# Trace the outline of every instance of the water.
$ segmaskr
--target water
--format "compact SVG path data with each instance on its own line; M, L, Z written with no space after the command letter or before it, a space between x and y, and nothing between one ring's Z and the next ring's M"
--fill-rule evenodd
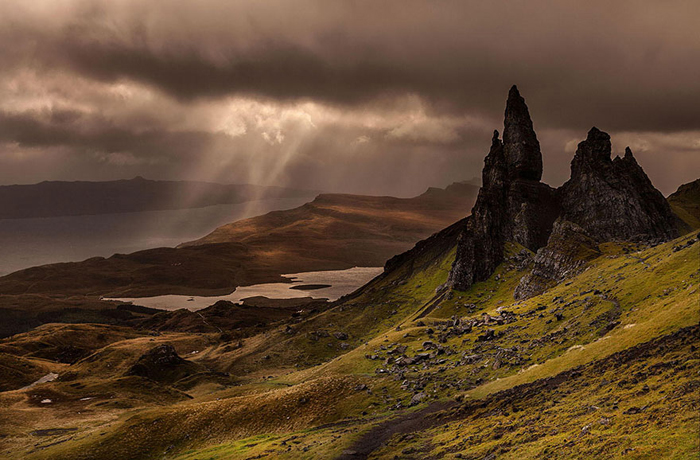
M282 275L290 279L293 283L271 283L240 287L231 294L223 296L197 296L167 295L150 297L103 299L107 300L117 300L143 306L167 310L188 309L194 311L210 306L219 300L227 300L235 303L247 298L258 296L262 296L273 299L281 299L311 297L317 299L335 300L343 295L348 294L367 283L383 271L382 267L356 267L352 269L310 272ZM317 284L332 285L327 288L307 290L301 289L289 289L294 286L312 285Z
M183 242L202 237L221 225L275 210L290 209L310 201L308 197L292 198L263 200L238 204L218 205L203 208L191 209L83 216L23 219L0 219L0 275L37 265L59 262L79 261L96 256L108 257L116 253L128 253L156 247L175 246Z

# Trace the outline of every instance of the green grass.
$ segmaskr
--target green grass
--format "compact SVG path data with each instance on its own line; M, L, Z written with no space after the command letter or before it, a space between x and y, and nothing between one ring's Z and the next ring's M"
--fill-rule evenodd
M480 326L459 337L451 336L441 345L455 352L441 355L442 364L407 366L404 381L426 380L426 402L464 396L469 404L486 404L473 415L465 414L437 428L416 433L412 439L394 440L377 458L390 458L406 450L405 458L449 457L466 452L478 459L498 450L498 458L566 458L566 444L575 438L576 455L602 457L628 449L633 458L681 458L693 450L690 436L698 421L689 398L697 396L697 359L683 368L628 387L611 384L602 392L595 386L604 380L619 382L638 372L633 365L587 374L585 387L567 386L531 400L516 401L517 412L490 398L493 394L603 360L614 353L699 323L700 243L676 252L672 249L692 239L691 235L641 252L629 245L606 244L601 249L603 255L591 262L585 271L538 296L521 302L512 298L513 289L526 272L505 261L491 278L465 291L438 297L435 290L445 282L454 257L454 248L430 263L379 280L360 296L292 326L292 335L281 328L245 339L243 348L227 352L213 335L171 334L156 338L136 337L109 344L96 353L104 359L82 363L75 368L78 380L102 374L105 380L91 380L86 388L108 394L112 379L154 342L172 342L183 355L195 348L201 352L191 359L231 372L239 387L201 387L194 399L158 406L158 388L152 388L154 400L140 402L126 390L116 399L131 403L134 409L118 409L114 416L88 428L84 423L72 439L28 456L22 449L15 456L44 459L119 458L237 459L266 455L273 458L329 458L349 447L362 432L398 414L390 409L400 401L406 406L417 389L390 375L377 373L392 348L406 344L408 357L422 352L424 340L438 341L441 324L454 315L464 319L480 319L484 313L495 315L500 308L516 314L511 324ZM602 406L601 398L624 398L627 404L650 405L663 423L652 420L639 426L614 411L615 421L611 426L595 426L578 442L580 429L599 420L602 412L585 412L586 405ZM690 356L683 347L646 360L644 366ZM663 399L685 385L693 387L677 401ZM488 328L501 335L485 343L476 340ZM80 393L59 382L52 387L75 397ZM312 338L314 331L328 331L329 337ZM355 390L360 383L369 386L371 393ZM346 332L348 339L335 339L333 332ZM23 404L14 400L13 412L19 414ZM638 395L645 383L653 390ZM509 255L522 249L511 244ZM366 355L379 355L379 360L366 359ZM462 357L478 355L468 363Z
M530 390L522 389L496 394L484 404L476 402L464 406L439 427L419 433L409 442L394 441L375 458L393 458L394 453L413 448L417 454L401 458L422 458L432 455L438 458L456 458L481 459L492 453L504 459L543 458L616 458L625 454L629 458L693 458L699 454L697 433L700 428L700 382L697 377L700 366L696 329L681 340L672 340L644 355L612 362L601 362L581 368L578 376L569 376L556 384L543 384Z

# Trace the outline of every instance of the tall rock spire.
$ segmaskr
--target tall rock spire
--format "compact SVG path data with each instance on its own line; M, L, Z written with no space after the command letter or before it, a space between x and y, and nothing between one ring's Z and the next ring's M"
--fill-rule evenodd
M517 178L540 181L542 176L542 157L538 140L533 127L528 108L516 85L510 88L506 106L503 139L505 156L509 173L512 178Z
M533 251L546 244L554 220L558 211L558 203L553 189L540 182L542 171L542 159L539 145L525 101L519 94L517 87L513 86L509 93L505 113L503 142L498 137L498 131L494 132L490 151L485 160L483 172L483 184L466 228L458 244L456 257L450 275L449 282L455 289L466 289L475 282L487 279L503 259L504 248L507 241L513 241Z
M539 293L553 283L573 274L599 253L597 245L602 242L619 240L662 241L678 236L676 220L665 197L653 186L628 147L623 158L611 159L611 140L608 134L594 127L588 133L586 140L580 143L571 164L571 178L557 191L540 182L542 174L542 156L527 106L515 85L509 92L505 113L503 141L495 131L490 151L485 160L482 185L478 198L458 243L449 283L455 289L464 290L476 282L487 279L502 261L506 242L514 242L536 253L534 271L523 278L515 293L515 297L524 298Z

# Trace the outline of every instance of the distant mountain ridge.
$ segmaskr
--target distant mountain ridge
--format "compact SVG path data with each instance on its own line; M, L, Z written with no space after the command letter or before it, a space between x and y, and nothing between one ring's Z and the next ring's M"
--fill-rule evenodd
M478 186L463 182L456 182L443 189L431 187L422 194L411 198L404 198L343 194L320 194L313 201L294 209L278 211L224 225L201 239L179 245L183 247L217 243L243 243L255 246L275 247L279 251L297 252L298 247L313 247L315 251L336 253L340 251L355 254L352 258L358 264L381 266L386 259L407 249L418 240L426 237L463 217L475 200ZM338 247L338 240L345 240L343 247ZM332 243L329 248L324 242Z
M301 190L278 187L243 184L227 184L191 181L165 181L149 180L138 176L134 179L99 182L77 181L73 182L55 181L48 181L30 185L14 185L0 186L0 219L14 219L109 214L132 212L197 208L215 205L240 203L260 199L285 198L316 195L319 191Z

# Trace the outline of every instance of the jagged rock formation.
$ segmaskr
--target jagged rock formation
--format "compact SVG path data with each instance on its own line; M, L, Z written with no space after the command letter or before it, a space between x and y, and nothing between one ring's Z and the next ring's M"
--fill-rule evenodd
M482 175L482 187L465 229L459 240L456 258L449 279L450 285L457 289L467 289L475 282L487 279L503 259L504 244L508 241L514 241L533 251L538 249L546 244L552 225L558 214L559 205L554 189L540 182L542 171L542 159L539 145L525 101L519 94L517 87L513 86L509 93L505 114L503 142L498 137L498 131L494 132L491 149L486 159Z
M678 236L675 219L669 204L661 193L655 188L635 159L628 146L623 157L611 158L611 147L610 136L594 127L589 131L587 139L580 143L571 164L571 178L561 187L562 201L562 218L580 225L592 237L599 241L627 240L668 240Z
M677 220L665 198L652 184L627 146L624 157L611 159L610 135L594 127L589 132L586 140L580 143L571 165L571 177L559 190L561 197L561 214L554 227L547 246L538 251L532 272L523 278L513 294L516 299L523 299L539 294L552 285L579 272L588 261L596 257L597 243L616 241L662 242L679 236Z
M665 241L678 236L677 220L665 198L652 184L628 148L623 158L611 159L610 135L595 128L591 129L586 140L580 143L571 165L571 179L556 191L540 181L542 173L542 157L527 106L514 85L509 93L505 114L503 142L495 132L483 171L483 184L476 203L459 239L456 257L448 282L455 289L464 290L476 282L487 279L503 259L504 244L509 241L518 243L537 254L533 271L523 279L515 292L516 298L524 298L540 293L550 285L576 273L591 259L598 255L598 243L609 241Z

